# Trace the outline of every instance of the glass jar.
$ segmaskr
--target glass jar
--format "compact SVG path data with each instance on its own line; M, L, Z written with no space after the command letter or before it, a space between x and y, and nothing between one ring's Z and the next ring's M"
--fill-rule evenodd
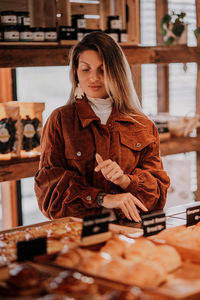
M116 29L121 30L122 26L122 22L120 18L120 16L108 16L108 30Z
M17 12L17 24L20 26L29 26L31 25L29 12L27 11L19 11L21 12Z
M78 15L72 15L72 27L79 29L85 29L86 27L86 21L84 17L84 15L80 14L76 14Z
M3 11L0 13L1 17L1 25L5 26L14 25L12 26L17 25L17 17L16 12L12 11Z
M19 31L17 26L5 26L4 29L4 41L19 41Z
M44 41L44 28L38 27L33 27L32 29L33 37L33 41L37 41L39 42Z
M115 29L111 30L106 30L105 33L106 33L111 37L113 38L115 42L119 42L120 40L120 31Z
M120 35L120 42L124 43L122 42L128 42L128 35L126 30L121 30Z
M57 41L57 33L56 28L52 28L48 27L50 28L44 28L44 37L45 41L49 42L53 42Z
M3 41L3 27L0 27L0 41Z
M33 36L32 29L28 26L24 26L20 28L19 31L19 40L23 42L28 42L33 40Z

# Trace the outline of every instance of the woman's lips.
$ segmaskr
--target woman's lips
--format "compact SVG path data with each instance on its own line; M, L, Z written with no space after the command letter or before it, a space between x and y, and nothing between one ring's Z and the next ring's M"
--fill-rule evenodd
M102 86L98 86L94 85L96 86L89 86L89 88L94 89L100 89L101 87Z

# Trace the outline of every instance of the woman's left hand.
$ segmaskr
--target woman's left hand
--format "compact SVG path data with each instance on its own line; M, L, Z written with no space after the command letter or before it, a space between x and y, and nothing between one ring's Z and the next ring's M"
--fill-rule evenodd
M96 172L101 171L104 177L108 180L119 186L123 189L124 189L128 186L130 182L130 178L126 175L125 175L123 171L118 164L110 159L106 160L103 160L101 156L97 153L96 154L96 160L98 164L95 169Z

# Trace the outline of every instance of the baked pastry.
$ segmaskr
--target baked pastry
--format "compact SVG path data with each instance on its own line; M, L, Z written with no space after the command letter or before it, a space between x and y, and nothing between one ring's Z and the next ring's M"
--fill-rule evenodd
M103 266L101 272L100 271L100 276L107 278L111 280L117 281L124 282L126 275L129 271L130 267L130 262L118 257L115 258Z
M79 266L84 256L84 250L83 250L80 248L69 248L64 252L62 252L58 254L54 262L58 265L67 267L71 268L75 268L75 267Z
M141 260L138 258L145 259L153 259L156 255L157 252L156 245L152 242L151 241L144 238L140 238L135 240L135 243L131 244L127 249L124 255L126 259L131 260L131 257L135 262L135 258L136 256L136 261L139 260L137 261Z
M89 255L84 255L83 259L78 268L80 271L89 273L90 274L94 275L98 275L104 265L110 261L112 259L107 258L106 260L106 257L100 253L91 252Z
M107 253L113 257L118 256L122 256L125 252L127 247L127 243L122 239L120 239L120 235L115 235L113 238L109 239L103 247L102 247L100 251L102 252L106 252Z
M128 284L133 285L134 285L145 288L154 288L158 287L161 283L165 282L167 278L167 274L165 270L161 264L155 261L151 261L145 260L143 261L138 263L134 265L130 271L126 274L125 280Z
M164 268L167 272L171 272L178 268L182 265L182 262L180 254L178 253L176 249L171 246L167 245L158 245L157 248L157 252L156 256L154 260L155 261L159 262Z

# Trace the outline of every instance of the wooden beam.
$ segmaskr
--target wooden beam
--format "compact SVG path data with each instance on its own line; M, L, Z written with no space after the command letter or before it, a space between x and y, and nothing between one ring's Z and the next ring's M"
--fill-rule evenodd
M168 0L156 0L156 37L157 45L163 45L163 37L161 32L160 25L162 19L165 13L168 13Z
M128 12L129 16L128 17L128 41L133 43L136 45L140 43L140 1L138 0L127 0Z
M12 100L12 84L11 73L11 69L9 68L0 68L0 102L7 102Z
M162 156L174 154L189 152L194 151L198 151L200 154L200 137L196 138L189 137L183 138L185 137L179 137L181 138L175 137L177 138L171 138L170 140L164 141L160 143L160 148L161 154Z
M160 112L168 112L169 110L169 67L170 66L161 64L157 66L157 111ZM161 20L164 14L168 12L168 1L166 0L156 0L156 37L157 45L163 45L163 37L161 33L160 26Z
M197 68L197 76L196 93L196 113L200 115L200 64L198 61ZM196 160L197 181L196 201L200 200L200 152L197 152ZM197 27L200 27L200 0L196 0L196 11L197 23ZM197 134L199 138L200 136L200 127L197 131ZM198 46L200 46L200 38L198 38Z
M5 182L1 183L1 187L2 205L2 215L3 225L3 229L7 229L18 226L17 204L17 194L16 181L12 181L10 182Z
M100 4L100 29L105 30L107 29L107 17L112 14L111 10L111 6L110 1L106 0L101 0L99 4Z
M34 176L37 171L39 167L39 156L35 156L37 157L27 158L21 158L23 159L18 158L9 160L0 161L0 182L14 180L18 180L22 178L30 177Z
M58 19L56 19L59 26L63 25L64 26L71 26L71 5L69 0L57 0L56 3L56 13L62 15L56 18Z
M29 0L29 7L31 11L30 16L31 14L31 22L32 26L37 27L45 27L45 19L44 4L44 0Z
M126 26L126 1L124 0L115 0L115 15L121 16L122 25L122 29L127 29Z
M141 103L142 99L142 93L141 76L141 65L137 64L133 65L134 64L130 65L131 70L132 74L133 83L137 94L140 101Z
M55 42L53 43L8 43L2 42L0 45L0 68L13 67L45 66L51 66L68 65L69 61L69 52L71 48L77 41L74 43L70 41L66 41L66 45L61 45ZM142 47L134 46L129 43L123 43L119 45L121 46L128 60L129 64L147 64L154 63L158 64L163 63L178 63L195 62L200 63L200 47L188 47L179 45L170 47Z
M56 1L54 0L44 0L44 4L45 20L45 27L56 27Z
M158 112L168 112L169 110L169 66L167 65L158 65L157 68L157 109Z

